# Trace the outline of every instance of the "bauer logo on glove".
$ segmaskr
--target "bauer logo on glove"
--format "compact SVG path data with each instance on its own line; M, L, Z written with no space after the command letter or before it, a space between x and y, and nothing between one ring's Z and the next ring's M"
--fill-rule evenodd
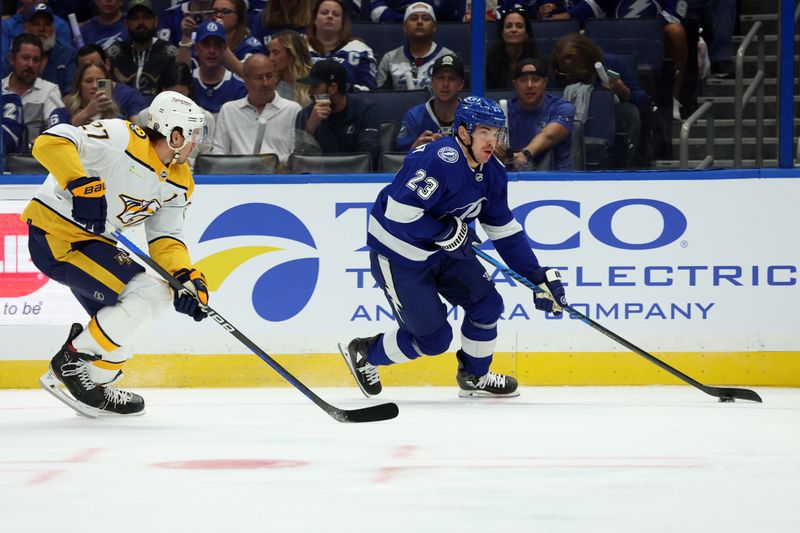
M564 306L568 305L565 296L565 290L561 282L561 277L560 272L556 269L549 268L544 271L544 281L536 285L543 291L534 293L534 302L536 309L551 313L559 316L562 312Z
M105 233L105 225L107 214L107 201L105 196L106 188L105 182L100 177L82 177L71 182L66 186L72 195L72 215L74 220L85 227L87 231L97 234Z

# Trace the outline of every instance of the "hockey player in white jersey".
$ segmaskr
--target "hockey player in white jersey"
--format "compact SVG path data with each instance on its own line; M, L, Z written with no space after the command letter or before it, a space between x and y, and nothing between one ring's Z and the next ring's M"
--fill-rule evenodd
M169 91L158 94L149 107L149 118L145 128L120 119L99 120L79 128L64 124L51 128L37 138L32 155L50 172L20 217L29 224L29 248L33 262L45 275L69 287L91 318L86 326L73 324L65 344L52 359L47 373L40 380L41 386L85 417L144 414L144 401L140 395L117 388L114 384L122 377L122 364L131 357L130 345L133 339L149 326L172 300L176 310L202 321L209 291L203 274L193 269L183 235L184 215L195 185L186 158L205 133L204 113L191 99ZM123 251L117 248L111 230L144 224L150 255L188 289L172 294L166 282L149 275Z
M379 193L369 217L367 241L370 251L371 273L393 308L398 327L370 338L356 338L339 348L359 387L368 396L379 394L382 388L378 372L378 366L408 362L424 355L439 355L447 350L454 338L442 297L451 304L464 308L465 317L461 325L461 348L457 351L458 367L456 376L460 397L498 397L519 395L514 377L495 373L490 370L497 334L497 324L503 309L503 302L490 277L474 253L472 244L481 242L469 224L477 218L506 264L543 289L533 297L536 309L559 314L566 303L565 292L557 270L540 266L523 230L509 209L507 198L507 174L504 166L493 154L505 123L505 115L497 103L487 98L471 96L462 100L456 110L453 127L455 134L418 147L409 154L392 182Z

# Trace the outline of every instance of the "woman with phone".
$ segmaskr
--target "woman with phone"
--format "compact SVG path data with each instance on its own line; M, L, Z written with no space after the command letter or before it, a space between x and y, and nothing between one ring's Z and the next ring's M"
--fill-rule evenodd
M112 97L112 83L109 73L104 64L97 62L87 63L80 67L74 79L71 92L64 97L65 107L71 118L71 125L76 126L82 126L90 123L95 120L110 118L128 118L121 116L119 107Z

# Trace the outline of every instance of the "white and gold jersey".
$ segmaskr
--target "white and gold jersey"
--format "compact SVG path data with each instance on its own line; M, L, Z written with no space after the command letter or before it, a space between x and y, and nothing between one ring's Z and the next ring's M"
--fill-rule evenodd
M32 154L50 173L22 214L21 219L42 229L51 235L70 243L94 239L115 243L109 232L114 229L107 224L105 234L101 236L88 232L72 218L72 194L65 189L71 181L84 177L100 177L105 181L109 223L121 228L144 224L151 256L170 272L192 266L183 239L184 213L194 189L194 182L187 163L166 166L160 161L144 131L136 125L121 119L97 120L82 127L61 124L49 129L36 140Z

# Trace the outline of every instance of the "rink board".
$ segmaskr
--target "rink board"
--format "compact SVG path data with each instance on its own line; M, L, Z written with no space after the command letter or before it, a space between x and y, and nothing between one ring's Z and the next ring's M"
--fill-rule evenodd
M636 173L652 179L632 179L628 173L615 182L605 173L602 179L511 181L508 200L543 265L561 267L572 305L625 338L704 382L800 385L800 319L796 308L800 242L795 233L800 224L800 179L790 177L718 179L663 179L669 173ZM212 306L300 378L313 385L343 385L348 378L335 351L338 342L396 327L390 308L380 290L374 287L364 246L368 209L387 177L376 175L301 183L306 177L277 176L283 183L263 184L260 178L200 178L187 219L186 238L193 258L210 280ZM624 384L675 383L673 378L575 319L542 315L533 308L530 291L490 269L507 307L499 325L497 369L513 372L526 384ZM64 339L68 324L86 317L67 289L38 275L27 253L27 227L15 220L36 186L17 185L0 187L0 229L3 245L0 292L0 387L29 386ZM129 384L195 386L279 385L282 380L210 320L199 325L171 312L133 346L139 355L127 365ZM381 372L388 384L452 384L454 363L450 354ZM455 330L452 352L458 347L461 312L455 309L450 318ZM130 231L131 238L143 245L141 231Z

